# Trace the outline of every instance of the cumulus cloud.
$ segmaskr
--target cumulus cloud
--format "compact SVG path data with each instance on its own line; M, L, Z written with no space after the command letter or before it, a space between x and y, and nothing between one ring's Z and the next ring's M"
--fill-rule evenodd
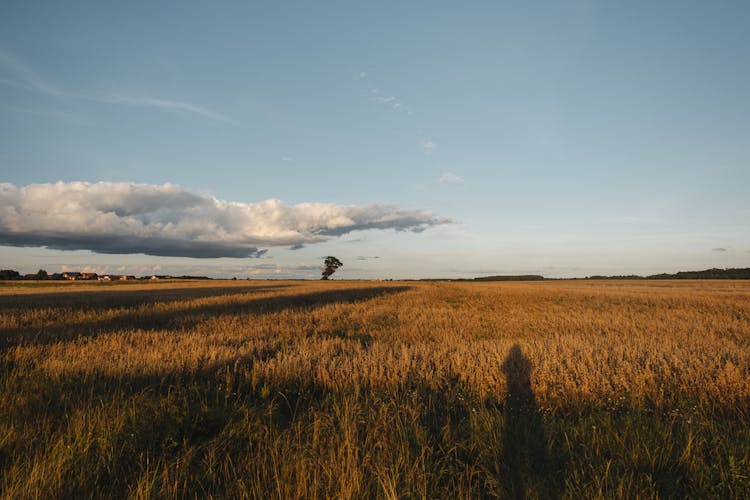
M422 145L423 149L429 152L433 151L437 146L437 145L434 141L430 140L425 140L427 141L422 141L421 145Z
M197 193L172 184L157 185L104 182L59 182L52 184L35 184L19 187L9 183L0 183L0 245L23 246L40 246L63 250L88 250L99 253L116 254L144 253L149 255L206 258L229 257L259 257L267 251L259 247L292 246L322 242L357 230L380 229L420 232L429 227L451 221L424 210L406 210L394 205L373 204L360 206L319 203L305 203L290 205L278 199L271 199L255 203L232 202Z
M446 172L440 177L439 182L443 184L464 184L464 179L450 172Z
M717 252L725 252L728 250L725 248L719 247L717 248L713 248L712 251Z

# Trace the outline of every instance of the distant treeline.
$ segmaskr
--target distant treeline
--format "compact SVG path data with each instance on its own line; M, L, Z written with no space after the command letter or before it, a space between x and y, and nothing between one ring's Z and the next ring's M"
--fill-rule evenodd
M593 280L675 280L682 279L686 280L705 279L750 279L750 268L740 268L722 269L714 268L712 269L697 271L681 271L673 274L663 273L648 276L632 275L614 275L610 276L600 275L588 276L582 279ZM472 279L464 279L446 280L449 281L532 281L549 280L555 278L545 278L540 275L500 275L496 276L477 277Z
M608 279L619 280L629 280L646 279L653 280L662 279L666 280L685 279L750 279L750 268L740 268L722 269L714 268L701 271L681 271L674 274L664 273L647 276L630 275L610 276L598 276L600 275L586 277L586 279L597 280L604 280Z
M546 279L540 275L499 275L497 276L492 276L478 277L473 279L473 281L537 281Z
M417 280L416 281L443 282L445 281L454 282L462 282L485 281L539 281L547 279L540 275L499 275L497 276L490 276L471 278L458 278L454 279L444 278L425 278ZM416 280L405 280L408 281L414 281Z

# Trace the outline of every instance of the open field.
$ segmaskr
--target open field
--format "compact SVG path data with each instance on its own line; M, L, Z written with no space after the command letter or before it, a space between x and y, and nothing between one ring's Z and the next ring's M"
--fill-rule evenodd
M467 498L474 497L750 497L750 281L644 281L497 283L202 281L109 286L81 284L0 286L0 495L7 497L217 497Z

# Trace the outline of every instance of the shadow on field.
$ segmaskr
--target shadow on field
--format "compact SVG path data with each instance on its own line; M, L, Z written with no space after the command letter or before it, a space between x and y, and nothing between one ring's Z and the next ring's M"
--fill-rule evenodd
M0 333L0 348L18 345L43 345L83 337L112 334L119 330L142 330L189 329L208 319L224 316L241 315L252 315L274 313L290 309L297 310L308 310L335 303L352 303L366 301L382 295L399 293L411 288L406 286L382 286L369 288L337 289L318 292L260 298L240 297L236 300L228 303L213 304L170 308L169 310L148 312L130 311L100 320L83 322L65 322L64 318L57 324L47 327L19 328L9 329ZM224 289L228 294L233 290L238 294L249 291L241 289ZM110 303L110 307L119 307L119 302ZM258 291L258 287L253 287L252 291Z
M0 312L9 314L47 307L55 308L94 311L103 310L115 307L135 307L147 304L154 304L247 293L258 293L287 288L291 285L280 284L278 285L260 285L209 287L187 287L173 288L156 285L152 288L148 289L124 290L122 286L116 285L102 285L102 290L92 290L78 291L74 289L52 292L16 295L0 295Z
M537 497L542 498L560 498L564 485L555 479L558 475L547 449L547 440L542 419L531 384L532 363L522 352L520 346L515 344L501 367L507 378L508 392L506 397L505 422L503 433L503 457L505 485L510 497L515 498Z

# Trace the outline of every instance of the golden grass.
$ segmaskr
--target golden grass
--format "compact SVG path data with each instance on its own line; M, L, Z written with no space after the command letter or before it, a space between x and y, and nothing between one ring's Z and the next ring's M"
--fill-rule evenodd
M750 397L750 284L724 283L591 284L587 282L487 284L423 283L376 285L382 296L350 303L336 301L336 294L315 308L304 307L304 296L339 292L344 301L350 292L373 290L373 284L341 283L279 283L276 288L261 284L258 291L236 285L237 294L118 306L116 291L107 305L54 307L46 293L39 294L39 308L3 314L2 325L11 331L23 324L23 334L36 340L15 336L11 359L17 364L39 367L51 375L78 373L109 376L152 375L233 365L255 380L308 380L332 389L349 385L386 386L413 380L436 387L455 376L483 394L501 397L506 393L505 376L499 366L516 343L534 364L533 388L542 408L572 407L620 398L650 398L656 405L676 393L691 394L703 403L745 401ZM200 283L189 290L214 290L215 284ZM55 327L51 343L42 342L49 327ZM56 342L62 325L66 340Z
M226 282L183 282L104 287L98 284L54 288L0 288L0 343L3 365L0 402L0 486L7 496L48 496L109 491L97 482L114 476L120 492L131 496L236 495L253 497L366 496L505 495L585 495L627 496L648 490L647 484L624 468L609 478L611 464L588 472L574 467L576 445L572 428L550 436L555 419L580 418L591 412L611 414L654 412L684 426L725 415L734 422L750 421L750 281L720 281L472 283L375 282ZM549 442L567 440L567 468L549 465L561 482L553 487L540 478L529 482L508 472L501 428L509 426L514 404L546 422L522 429ZM750 450L742 456L725 457L730 494L746 491ZM669 483L678 492L712 491L711 473L705 482ZM686 467L701 470L686 434L679 430ZM76 484L74 471L96 464L87 484ZM265 466L256 468L241 460L262 453ZM528 386L522 401L513 401L514 383ZM580 440L598 448L595 429ZM629 444L635 462L643 461L637 442ZM76 402L46 402L43 397L73 398ZM662 460L668 465L680 462L670 451ZM149 431L138 425L139 418L158 427ZM428 471L439 466L443 476ZM606 439L617 440L614 429ZM36 424L22 420L39 417Z

